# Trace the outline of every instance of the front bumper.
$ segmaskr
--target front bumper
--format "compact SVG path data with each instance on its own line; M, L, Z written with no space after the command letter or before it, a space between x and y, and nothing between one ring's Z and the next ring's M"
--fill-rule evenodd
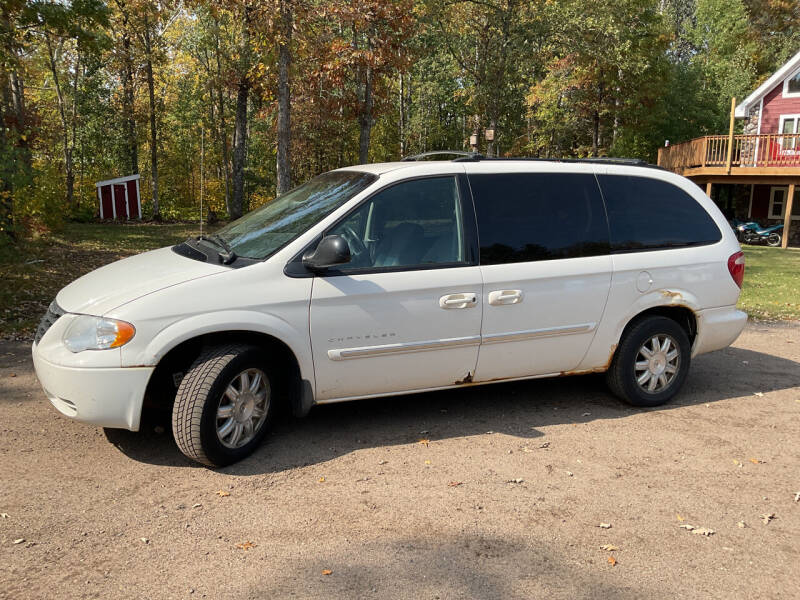
M54 364L43 358L34 345L33 352L33 360L36 374L49 400L60 413L78 421L98 426L139 431L142 405L146 388L155 367L141 367L119 368L66 367Z
M738 338L747 323L747 314L739 310L734 306L723 307L703 310L697 312L697 334L692 351L693 356L724 348L730 345Z

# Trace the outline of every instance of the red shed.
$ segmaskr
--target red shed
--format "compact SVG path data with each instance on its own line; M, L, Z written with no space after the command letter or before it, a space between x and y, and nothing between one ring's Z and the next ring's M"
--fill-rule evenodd
M100 208L100 218L120 220L141 219L142 215L139 183L140 175L136 174L98 182L96 186Z

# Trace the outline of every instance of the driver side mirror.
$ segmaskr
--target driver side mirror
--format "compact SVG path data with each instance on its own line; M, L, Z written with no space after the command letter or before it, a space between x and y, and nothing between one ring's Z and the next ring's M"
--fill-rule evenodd
M314 272L323 270L330 267L348 263L351 259L351 254L349 246L345 239L338 235L330 235L322 238L314 250L311 250L302 256L302 262L305 267Z

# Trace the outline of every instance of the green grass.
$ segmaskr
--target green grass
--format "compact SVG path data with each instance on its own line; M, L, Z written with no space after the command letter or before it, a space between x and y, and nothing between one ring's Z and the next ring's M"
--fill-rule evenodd
M792 248L788 249L772 248L764 246L743 246L746 259L746 263L743 289L738 306L756 320L800 320L800 249Z
M197 224L122 224L70 223L60 230L20 241L16 246L0 241L0 338L31 339L39 320L59 290L78 277L105 264L140 252L174 244L200 232Z
M0 338L30 339L47 306L61 288L82 275L105 264L136 253L174 244L198 233L197 224L88 224L70 223L62 230L22 241L16 246L0 243ZM800 249L783 249L755 246L745 246L746 272L739 307L756 320L800 320Z

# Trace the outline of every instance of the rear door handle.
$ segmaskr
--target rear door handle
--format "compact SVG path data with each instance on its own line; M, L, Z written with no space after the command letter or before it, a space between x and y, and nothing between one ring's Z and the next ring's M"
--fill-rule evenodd
M489 305L507 305L516 304L522 301L523 297L523 294L521 290L497 290L489 293L488 298Z
M477 293L458 293L456 294L450 294L443 296L439 299L439 306L444 309L459 309L472 307L477 304Z

